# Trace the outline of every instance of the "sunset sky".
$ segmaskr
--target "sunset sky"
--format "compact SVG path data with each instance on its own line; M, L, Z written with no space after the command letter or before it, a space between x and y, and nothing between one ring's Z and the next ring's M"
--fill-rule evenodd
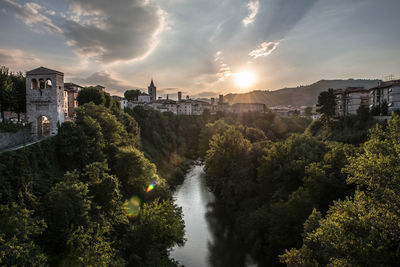
M74 82L82 85L101 84L114 94L122 94L126 89L147 87L152 76L159 89L159 95L169 94L174 98L178 89L194 97L207 97L230 92L242 92L250 90L272 90L284 87L309 84L321 79L380 78L390 74L400 77L400 0L185 0L58 0L40 0L28 2L19 0L0 0L0 65L5 65L16 71L24 71L43 66L65 72L65 82ZM245 73L245 82L238 82L239 73ZM250 77L252 82L246 83Z

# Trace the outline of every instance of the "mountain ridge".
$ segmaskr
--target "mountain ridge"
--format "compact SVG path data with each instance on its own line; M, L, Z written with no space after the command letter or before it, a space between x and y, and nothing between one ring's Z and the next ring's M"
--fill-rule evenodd
M225 100L231 104L238 103L264 103L267 107L280 106L312 106L316 104L319 93L328 90L329 88L338 89L343 89L349 87L362 87L369 89L378 85L381 80L357 79L348 79L346 80L336 79L334 80L320 80L312 84L303 86L291 87L284 88L272 91L264 90L257 90L240 94L235 94L231 93L224 96Z

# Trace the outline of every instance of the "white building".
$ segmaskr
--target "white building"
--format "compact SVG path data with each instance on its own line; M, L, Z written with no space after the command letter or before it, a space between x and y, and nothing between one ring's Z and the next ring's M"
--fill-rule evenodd
M400 109L400 80L391 80L393 81L382 82L379 86L369 89L369 106L371 110L375 107L381 109L382 106L387 105L388 109L388 116L394 111Z
M183 101L178 102L177 107L177 114L180 115L192 115L192 105L191 101L185 100L181 100Z
M125 99L122 99L120 102L120 106L121 110L124 110L129 107L128 106L129 101Z
M349 87L344 90L340 89L335 90L334 93L336 97L336 115L341 116L356 115L358 110L360 106L368 107L369 100L368 99L369 91L362 87Z
M145 103L149 103L151 100L151 96L149 94L143 93L139 95L138 98L138 102Z

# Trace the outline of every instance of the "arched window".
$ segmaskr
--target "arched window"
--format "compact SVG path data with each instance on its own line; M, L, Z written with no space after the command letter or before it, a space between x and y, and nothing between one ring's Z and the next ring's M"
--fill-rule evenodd
M38 83L36 79L32 79L31 82L31 89L38 89Z
M44 89L45 87L45 83L44 79L39 79L39 81L40 89Z
M51 89L52 87L52 83L51 79L47 78L46 81L45 85L46 89Z

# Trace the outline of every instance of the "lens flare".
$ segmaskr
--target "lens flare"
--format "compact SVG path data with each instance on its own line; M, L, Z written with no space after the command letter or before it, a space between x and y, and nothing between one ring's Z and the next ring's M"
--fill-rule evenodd
M134 218L140 213L140 209L141 201L139 197L138 196L134 196L128 200L125 201L123 205L123 211L128 218Z
M157 181L153 181L150 185L149 184L146 190L146 192L149 192L153 190L157 184Z

